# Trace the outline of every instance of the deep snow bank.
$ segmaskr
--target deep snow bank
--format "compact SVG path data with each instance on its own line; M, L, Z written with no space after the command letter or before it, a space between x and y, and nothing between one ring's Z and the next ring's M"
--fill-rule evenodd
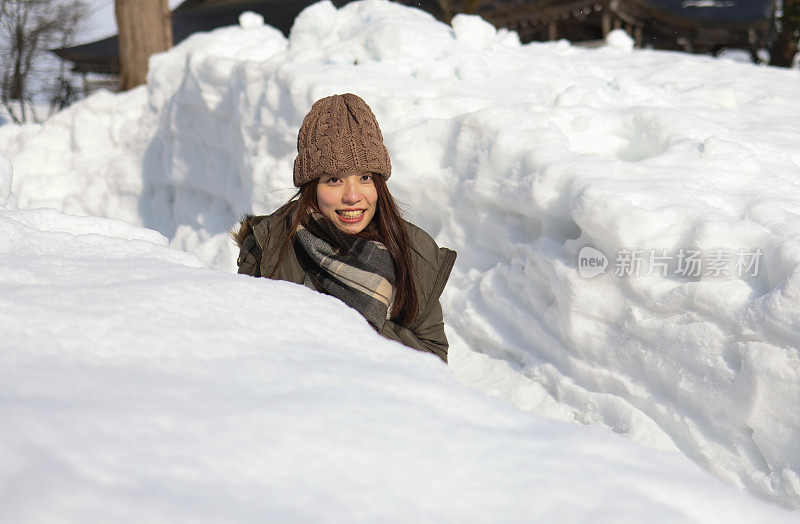
M408 216L460 255L443 300L452 343L450 364L457 376L538 413L610 428L657 447L675 447L734 484L792 506L800 506L800 357L800 158L795 145L800 123L799 78L792 72L676 54L624 50L624 46L582 51L562 42L521 46L513 33L498 32L477 18L459 16L449 28L417 10L382 2L357 2L338 10L324 1L301 14L288 41L270 27L228 28L192 38L168 53L153 58L148 87L122 96L99 95L59 115L45 127L0 128L0 152L11 158L19 175L14 187L22 207L49 205L69 212L113 217L160 230L175 246L193 250L215 267L231 270L235 256L223 231L241 211L271 211L288 195L297 128L314 99L336 92L356 91L370 103L381 123L393 163L392 190L408 207ZM724 253L760 254L757 272L708 272ZM607 258L606 273L590 279L580 276L578 254L588 246ZM666 264L626 276L625 255L646 264L655 255ZM682 272L678 253L698 252L701 273Z
M558 521L769 522L794 521L794 515L741 494L682 457L641 447L619 436L530 416L458 384L437 358L383 339L354 311L329 298L293 284L235 276L201 268L196 256L167 247L161 234L114 220L66 215L54 210L0 210L0 383L4 384L0 409L0 521L9 522L159 521L226 522L380 520Z

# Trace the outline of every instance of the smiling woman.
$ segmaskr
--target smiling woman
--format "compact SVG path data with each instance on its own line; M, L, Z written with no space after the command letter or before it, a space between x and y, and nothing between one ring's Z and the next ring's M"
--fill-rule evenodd
M439 247L427 233L402 218L386 183L391 174L391 164L376 118L368 106L359 96L348 94L327 97L317 101L306 116L299 131L294 169L294 185L300 189L291 200L270 216L246 216L233 236L240 248L238 263L240 273L295 282L337 298L358 311L380 334L415 349L436 354L446 362L448 347L439 300L456 258L455 251Z
M378 197L372 173L349 170L339 175L326 175L317 183L317 202L319 210L324 216L336 224L339 229L349 234L356 234L362 231L371 221L375 213Z

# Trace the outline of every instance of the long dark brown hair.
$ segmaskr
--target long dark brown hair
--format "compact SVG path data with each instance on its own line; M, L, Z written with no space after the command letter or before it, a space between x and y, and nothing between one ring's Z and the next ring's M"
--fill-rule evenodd
M374 216L364 229L355 235L371 240L382 242L388 250L393 261L396 285L396 294L390 320L406 326L413 322L418 314L419 304L413 276L413 267L409 237L397 205L386 184L386 180L380 175L375 174L372 178L377 191L377 208ZM281 248L278 262L269 277L273 276L293 244L297 227L307 219L309 210L320 212L317 201L317 188L319 177L303 185L284 208L284 218L291 221L290 232Z

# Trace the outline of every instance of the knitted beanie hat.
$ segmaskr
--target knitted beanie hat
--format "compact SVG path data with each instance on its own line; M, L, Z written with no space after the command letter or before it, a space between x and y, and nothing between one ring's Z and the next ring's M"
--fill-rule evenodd
M323 98L314 103L309 113L305 116L298 135L297 146L298 154L295 160L293 178L296 188L316 178L326 175L334 175L349 170L356 170L379 174L388 179L391 173L390 161L377 120L368 105L359 96L348 93Z

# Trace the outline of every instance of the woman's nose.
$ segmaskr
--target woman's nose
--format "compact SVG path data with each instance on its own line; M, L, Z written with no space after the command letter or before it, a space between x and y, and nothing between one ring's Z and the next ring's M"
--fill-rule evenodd
M361 194L356 180L352 180L356 177L349 177L345 181L343 197L342 196L343 203L348 204L355 204L361 200Z

